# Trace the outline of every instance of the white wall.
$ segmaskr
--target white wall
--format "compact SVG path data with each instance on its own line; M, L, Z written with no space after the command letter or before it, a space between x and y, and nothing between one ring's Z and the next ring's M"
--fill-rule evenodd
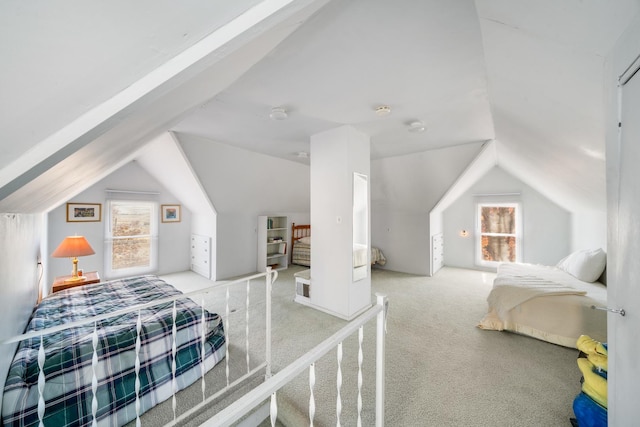
M176 137L203 187L217 211L217 233L216 252L217 280L255 272L257 257L257 216L262 215L287 215L289 222L309 224L310 220L310 189L309 166L249 151L198 137L177 133Z
M290 242L290 223L307 224L311 223L308 211L303 213L280 211L256 211L251 213L218 213L217 218L218 224L217 256L218 280L250 274L256 272L257 256L257 235L258 215L288 216L288 237Z
M607 251L607 217L606 212L589 211L587 212L575 212L571 214L571 252L582 249L597 248L601 248Z
M448 266L467 268L478 268L475 264L475 243L476 205L479 194L520 193L520 196L496 197L496 201L511 202L516 201L521 203L523 215L523 262L554 265L571 251L571 214L499 167L494 167L448 208L443 212L444 240L444 263ZM460 230L469 230L469 237L463 237L459 235ZM486 197L481 201L490 201Z
M53 258L49 256L67 235L84 235L96 253L79 259L79 268L88 271L97 270L103 279L108 279L104 274L105 201L110 197L116 199L136 199L153 200L161 204L179 204L178 199L170 193L135 162L131 162L73 198L68 202L87 203L100 203L102 207L102 220L98 222L66 222L66 203L48 213L48 248L46 256L49 262L47 289L53 277L70 274L71 270L71 261L65 258ZM182 217L179 223L159 223L159 267L156 275L190 269L190 251L191 213L183 206L181 210ZM108 196L105 189L158 192L158 196L149 196L114 193Z
M245 213L234 213L228 214L219 212L217 216L217 229L218 227L216 247L217 258L216 262L218 275L217 279L225 279L249 273L255 272L257 261L257 215Z
M42 267L37 264L41 257L40 247L44 226L42 214L23 214L1 213L0 218L0 272L0 341L22 333L38 297L38 291L39 279ZM18 344L0 345L0 376L2 387L0 391L0 402L5 379L16 348Z
M382 267L375 267L419 275L429 275L430 242L429 231L429 214L424 212L407 211L379 208L371 209L372 245L381 249L388 262Z
M430 263L430 223L429 213L483 148L482 142L428 151L404 156L373 160L371 162L371 229L372 245L381 248L388 262L382 268L420 275L428 275Z
M309 223L310 203L310 166L249 151L191 135L178 133L176 137L217 212L217 256L218 280L252 272L255 268L256 246L255 224L258 215L302 215L298 223ZM483 142L454 147L371 161L370 179L371 193L371 244L382 249L388 262L384 268L427 276L429 269L429 212L482 148Z

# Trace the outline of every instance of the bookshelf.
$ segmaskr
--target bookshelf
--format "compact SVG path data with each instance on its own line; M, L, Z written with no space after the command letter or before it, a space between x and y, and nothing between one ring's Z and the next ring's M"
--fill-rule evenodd
M288 268L288 218L285 216L259 216L258 219L257 239L258 243L257 258L257 271L261 272L265 271L267 266L271 266L274 269L284 269Z

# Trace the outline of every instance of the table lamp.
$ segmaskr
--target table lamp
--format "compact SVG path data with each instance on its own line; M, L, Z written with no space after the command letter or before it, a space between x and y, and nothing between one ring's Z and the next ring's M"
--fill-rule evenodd
M53 257L68 257L72 258L73 266L71 278L65 280L66 283L75 282L84 280L84 277L78 275L78 257L96 254L84 236L67 236L52 254Z

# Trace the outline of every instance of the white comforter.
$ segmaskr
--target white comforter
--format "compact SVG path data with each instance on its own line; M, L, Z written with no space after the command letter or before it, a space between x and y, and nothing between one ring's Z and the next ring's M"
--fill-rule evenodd
M501 264L492 289L488 297L488 312L477 326L482 329L502 331L506 330L519 333L557 344L575 348L576 339L584 333L602 342L606 342L606 313L590 308L594 305L606 305L607 295L605 286L598 282L591 283L582 281L556 267L530 264Z
M498 274L493 284L493 288L487 299L490 308L495 308L499 316L503 316L509 311L524 302L532 298L549 295L586 295L587 291L583 286L584 282L571 280L571 276L555 267L526 264L500 264Z

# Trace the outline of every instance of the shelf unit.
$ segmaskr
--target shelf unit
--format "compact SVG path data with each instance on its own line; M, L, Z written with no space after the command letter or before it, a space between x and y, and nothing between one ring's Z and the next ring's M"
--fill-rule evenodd
M288 258L287 253L288 247L288 218L285 216L258 216L258 234L257 239L258 243L257 256L257 271L261 272L265 271L268 265L277 270L288 268Z

